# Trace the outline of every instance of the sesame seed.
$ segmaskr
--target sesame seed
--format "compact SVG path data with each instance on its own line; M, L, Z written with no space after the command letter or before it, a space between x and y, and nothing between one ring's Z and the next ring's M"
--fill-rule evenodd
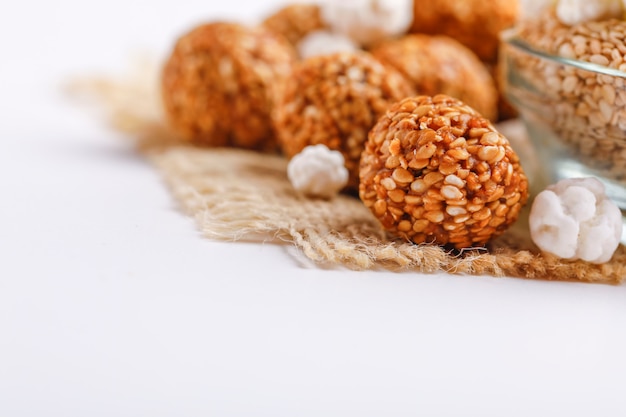
M463 194L457 187L449 185L446 185L441 188L441 195L447 199L450 200L457 200L463 197Z

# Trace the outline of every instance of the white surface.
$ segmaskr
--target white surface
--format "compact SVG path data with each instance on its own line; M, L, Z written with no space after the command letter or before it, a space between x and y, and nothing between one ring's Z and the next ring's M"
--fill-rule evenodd
M96 117L66 101L59 92L59 83L70 76L123 70L133 52L142 49L164 54L177 34L197 21L242 10L250 18L271 9L269 2L225 2L180 0L175 2L127 1L88 2L29 0L6 5L0 14L0 144L0 416L151 416L617 416L626 415L626 288L504 279L322 270L299 264L287 248L265 245L213 243L199 237L191 220L180 214L155 172L119 136L107 131Z

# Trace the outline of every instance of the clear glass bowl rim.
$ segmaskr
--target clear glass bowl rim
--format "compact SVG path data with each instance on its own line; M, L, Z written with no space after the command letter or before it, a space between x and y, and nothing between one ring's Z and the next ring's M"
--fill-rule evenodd
M525 53L554 63L569 66L586 71L616 77L626 78L626 72L616 69L588 62L567 58L561 56L555 55L536 49L523 40L518 35L518 31L515 27L502 32L500 36L501 42Z

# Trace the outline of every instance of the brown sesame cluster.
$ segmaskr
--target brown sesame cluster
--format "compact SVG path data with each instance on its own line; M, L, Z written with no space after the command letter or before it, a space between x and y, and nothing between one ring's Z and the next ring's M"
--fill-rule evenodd
M589 166L601 172L609 178L622 182L626 181L626 78L619 76L611 76L576 68L545 60L518 55L513 49L510 54L525 81L536 91L541 91L541 101L535 104L541 110L536 113L557 135L572 152ZM521 24L519 33L520 37L537 49L566 58L587 62L626 73L626 21L614 19L581 23L570 27L560 24L551 11L538 21Z
M323 21L320 4L294 4L284 6L255 27L230 22L216 22L200 25L179 38L164 66L161 81L162 98L168 121L180 137L195 144L209 146L231 146L265 151L277 149L277 136L286 137L294 134L289 129L294 123L279 117L287 111L278 112L278 124L273 124L270 116L283 81L289 77L297 57L294 45L314 31L328 28ZM368 79L330 87L331 79L326 80L324 103L319 104L328 114L324 117L334 121L326 126L326 140L320 132L310 141L301 140L303 129L292 128L298 137L294 142L303 145L341 140L350 141L341 146L353 173L351 187L356 187L357 144L362 144L368 129L384 110L383 106L411 94L406 86L412 84L412 90L431 95L442 93L454 96L475 107L488 118L495 120L498 106L494 104L494 82L485 78L484 70L477 67L478 59L453 40L441 37L430 40L425 36L410 36L377 48L376 56L395 69L384 70L367 57ZM487 6L483 5L474 9L476 23ZM336 99L349 90L349 105ZM329 61L324 65L337 69L345 64ZM301 145L285 146L289 157L293 149L302 150ZM304 121L312 119L309 113L297 116ZM406 81L399 81L396 71L402 72ZM429 3L419 9L425 13L431 7ZM335 80L346 80L345 76L338 72ZM450 1L447 7L456 10L455 2ZM275 132L274 127L288 129L284 132ZM445 33L443 24L435 32ZM364 101L358 97L365 93ZM299 93L292 88L292 95ZM303 78L297 72L295 78Z
M305 37L309 34L315 31L324 29L326 25L322 20L319 6L315 4L290 4L280 9L265 19L261 24L266 28L285 37L294 47Z
M411 32L420 33L447 35L457 40L475 52L483 61L490 62L496 61L499 44L499 36L501 31L516 24L520 11L519 0L432 0L424 1L414 0L414 20Z
M162 95L166 112L172 126L184 138L195 143L212 146L233 146L263 150L276 149L276 142L270 119L270 112L274 104L277 87L282 79L288 76L295 61L295 52L287 41L266 29L249 27L231 23L212 23L197 27L179 39L165 65L162 76Z
M493 77L482 61L494 59L493 33L508 25L518 2L473 0L465 2L435 0L415 3L417 30L432 34L412 34L381 43L369 51L329 53L298 61L294 46L315 30L327 29L321 17L321 6L313 4L291 4L279 10L256 27L218 21L198 26L178 40L162 71L162 97L169 122L182 137L197 145L241 147L259 151L279 150L290 159L311 145L323 145L342 154L350 177L344 191L359 191L359 197L390 233L419 244L425 242L464 248L484 245L515 222L528 197L528 181L510 144L489 122L497 118L498 94Z
M416 34L385 42L377 47L372 51L373 55L382 62L395 68L407 78L419 94L428 95L444 94L457 98L466 103L490 120L497 120L498 94L494 80L485 66L473 52L454 39L446 36L436 36Z
M413 91L407 81L396 71L384 66L367 52L341 53L310 58L296 65L277 102L273 116L274 124L282 149L287 157L291 158L310 145L324 144L330 149L339 151L344 155L346 167L350 173L348 189L356 189L358 185L359 160L369 131L391 104L411 95Z
M360 164L360 198L389 232L418 244L426 242L452 246L459 249L483 245L506 230L517 218L528 197L528 181L517 156L506 138L496 131L490 122L464 103L445 95L410 97L392 106L370 132Z

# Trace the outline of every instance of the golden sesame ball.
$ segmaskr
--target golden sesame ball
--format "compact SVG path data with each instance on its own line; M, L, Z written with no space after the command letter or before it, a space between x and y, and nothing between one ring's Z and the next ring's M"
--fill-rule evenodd
M384 228L392 234L418 244L426 242L452 246L458 249L484 245L491 239L499 235L515 222L528 197L528 182L517 156L506 138L496 131L490 122L461 101L444 95L408 98L392 106L370 132L360 164L360 198L379 220Z
M513 26L518 19L520 12L519 0L432 0L424 1L414 0L414 19L411 32L433 34L447 35L456 39L476 53L483 61L494 62L497 58L497 53L499 45L499 33L503 30Z
M295 52L287 42L266 29L247 27L231 23L212 23L197 27L179 39L164 67L162 75L162 95L166 112L172 126L185 139L199 144L211 146L229 146L268 150L276 147L275 137L271 128L270 111L273 106L277 83L288 76L295 61Z
M297 64L285 86L275 108L274 125L282 148L287 157L291 158L310 145L322 144L333 150L338 150L343 154L346 167L350 173L348 188L356 190L358 186L358 169L360 156L369 131L392 103L414 94L408 83L398 72L384 66L367 52L359 51L351 53L341 53L312 57Z
M285 37L294 47L305 37L312 32L326 28L326 25L322 19L319 6L314 4L290 4L280 9L265 19L261 24L266 28Z
M488 119L493 120L497 117L498 93L494 80L486 67L474 53L457 41L447 36L435 36L420 34L415 34L386 42L375 48L372 52L374 56L382 62L395 68L407 78L419 94L433 96L439 94L444 94L457 98L471 106Z

